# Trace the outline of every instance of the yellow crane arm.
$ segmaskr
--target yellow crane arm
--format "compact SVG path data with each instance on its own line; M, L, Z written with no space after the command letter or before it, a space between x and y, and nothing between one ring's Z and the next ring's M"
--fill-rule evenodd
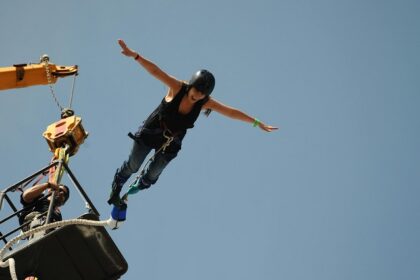
M38 85L46 85L50 83L52 84L56 82L58 78L74 75L76 75L78 71L78 65L70 66L61 66L50 63L46 66L43 62L38 64L22 64L14 65L10 67L0 67L0 90L4 90L31 86ZM46 72L46 67L48 67L51 74L51 80L49 83Z

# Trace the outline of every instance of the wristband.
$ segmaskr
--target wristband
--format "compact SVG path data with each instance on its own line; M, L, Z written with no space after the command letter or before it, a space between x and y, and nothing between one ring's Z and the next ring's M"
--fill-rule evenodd
M137 54L134 58L134 60L137 60L140 56L138 53Z
M256 118L254 118L254 121L252 125L254 126L252 127L256 127L260 124L260 120Z

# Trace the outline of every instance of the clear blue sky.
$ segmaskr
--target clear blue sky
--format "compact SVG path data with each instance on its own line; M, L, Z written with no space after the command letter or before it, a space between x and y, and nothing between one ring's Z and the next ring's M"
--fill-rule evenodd
M177 78L188 80L195 70L206 67L216 75L215 98L281 128L270 134L213 113L209 118L201 117L186 138L180 156L171 163L153 188L130 198L127 222L111 235L129 263L129 271L122 279L214 279L363 280L420 279L420 171L420 30L420 1L326 1L265 0L257 1L202 0L88 1L3 1L0 5L0 24L1 28L0 63L3 67L19 63L36 62L44 52L58 65L79 65L80 69L76 84L74 106L90 136L69 164L105 220L111 209L106 203L114 171L128 155L132 143L126 133L135 130L165 95L165 87L150 76L132 60L121 55L117 42L119 38ZM46 85L0 92L1 166L0 184L3 189L48 164L51 156L42 134L47 125L57 120L59 113ZM67 219L83 213L83 202L73 189L71 202L63 208ZM72 79L63 79L54 87L61 102L67 105Z

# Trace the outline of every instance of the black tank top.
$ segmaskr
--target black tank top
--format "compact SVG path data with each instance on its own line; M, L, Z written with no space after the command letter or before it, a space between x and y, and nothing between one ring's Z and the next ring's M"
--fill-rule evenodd
M173 134L177 134L181 139L186 133L187 129L193 128L194 124L198 117L202 109L203 105L207 102L209 98L207 97L195 103L191 111L187 114L183 114L179 113L179 107L183 97L188 93L189 87L187 84L183 84L180 90L177 94L174 99L169 102L167 102L164 97L159 105L151 114L145 121L143 127L152 129L157 128L166 128L170 130Z

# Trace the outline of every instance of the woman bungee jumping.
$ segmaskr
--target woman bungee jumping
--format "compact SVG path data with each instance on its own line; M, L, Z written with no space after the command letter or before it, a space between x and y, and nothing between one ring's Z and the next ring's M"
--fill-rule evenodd
M120 198L120 193L125 182L129 179L131 175L137 172L148 154L155 149L154 155L142 174L130 188L127 194L132 194L145 189L156 183L160 175L169 162L174 159L181 148L182 141L188 130L194 127L195 122L202 111L208 116L210 112L214 111L230 118L247 122L269 133L279 128L264 123L258 119L250 116L241 110L228 106L210 96L215 86L215 79L212 73L206 70L200 70L193 74L189 82L182 81L166 73L154 63L128 47L123 40L117 40L122 49L121 53L126 56L134 58L145 70L168 87L167 93L158 106L142 124L134 135L129 134L134 141L133 146L128 158L115 173L112 185L112 189L108 203L119 207L125 200Z

